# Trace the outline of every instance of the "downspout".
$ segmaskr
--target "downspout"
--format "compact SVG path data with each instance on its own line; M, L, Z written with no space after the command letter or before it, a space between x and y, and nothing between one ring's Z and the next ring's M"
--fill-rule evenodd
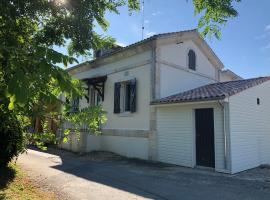
M227 136L226 121L226 116L225 103L227 103L223 100L220 100L218 101L221 107L222 107L223 113L223 126L224 142L224 169L226 170L228 169L227 166L228 168L227 161L228 156L227 149L228 151L227 146Z

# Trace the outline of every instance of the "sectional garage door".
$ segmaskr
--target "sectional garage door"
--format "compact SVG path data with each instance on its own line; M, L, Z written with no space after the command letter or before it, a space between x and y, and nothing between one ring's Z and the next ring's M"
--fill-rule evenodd
M158 144L158 161L185 166L192 167L193 153L193 128L192 109L188 108L172 106L173 107L159 107L157 110L157 122L158 140L157 138Z

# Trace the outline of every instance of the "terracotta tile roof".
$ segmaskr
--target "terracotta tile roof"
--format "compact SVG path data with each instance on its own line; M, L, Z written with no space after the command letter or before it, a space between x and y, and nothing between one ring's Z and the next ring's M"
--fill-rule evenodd
M151 104L163 104L176 103L191 102L202 101L219 100L231 96L235 94L243 91L247 89L263 83L263 82L268 81L270 80L270 76L268 77L263 77L248 79L225 82L223 82L215 83L207 85L190 90L180 93L163 98L151 102Z

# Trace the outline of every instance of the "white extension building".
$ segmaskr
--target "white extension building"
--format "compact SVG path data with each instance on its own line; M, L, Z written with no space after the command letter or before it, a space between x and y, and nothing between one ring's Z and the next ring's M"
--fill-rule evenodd
M102 131L102 136L94 136L82 130L79 142L74 138L67 144L62 144L62 148L86 152L96 150L110 151L125 156L157 161L190 167L202 166L212 168L219 172L235 173L264 164L270 164L270 78L266 77L245 80L228 70L223 70L223 64L199 34L196 30L177 32L156 35L131 45L111 51L98 51L96 59L81 64L68 69L69 73L75 78L84 80L88 87L87 98L81 99L77 105L81 108L90 105L101 104L107 113L108 122L101 127Z

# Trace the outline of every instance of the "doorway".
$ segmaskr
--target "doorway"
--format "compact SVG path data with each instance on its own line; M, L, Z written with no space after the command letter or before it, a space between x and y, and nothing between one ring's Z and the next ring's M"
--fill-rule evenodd
M204 109L196 109L195 112L195 119L196 139L196 165L201 166L215 168L215 160L214 139L214 117L213 108L206 108Z

